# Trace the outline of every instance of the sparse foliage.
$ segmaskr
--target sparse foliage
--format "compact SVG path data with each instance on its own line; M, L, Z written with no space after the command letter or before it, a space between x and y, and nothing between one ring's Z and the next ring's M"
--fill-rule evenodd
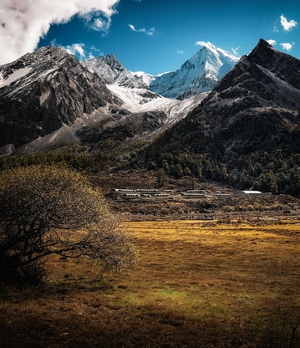
M40 166L30 166L5 171L0 174L0 272L2 280L20 278L36 282L41 280L44 271L43 264L44 257L53 254L68 258L78 258L83 257L97 262L105 270L119 271L134 263L134 249L129 236L124 232L120 230L118 220L112 215L104 198L100 191L91 187L85 177L76 172L63 168Z

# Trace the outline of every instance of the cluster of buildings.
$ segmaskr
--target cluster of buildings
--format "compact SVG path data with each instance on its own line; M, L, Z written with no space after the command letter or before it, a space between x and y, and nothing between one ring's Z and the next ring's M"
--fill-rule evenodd
M160 191L157 189L115 189L110 190L110 196L115 199L134 200L150 198L154 199L163 198L169 198L171 199L176 196L177 197L179 196L183 198L191 198L212 197L204 190L190 190L182 191L168 190ZM214 195L219 196L227 196L230 194L223 193L219 191L215 191Z
M168 198L172 199L176 197L180 197L184 199L194 198L217 197L224 197L234 195L246 195L261 194L261 191L251 191L253 190L239 191L231 194L229 193L225 193L221 191L216 191L211 194L206 192L206 190L200 189L199 190L195 189L185 190L187 191L167 190L160 191L157 189L147 188L133 189L129 189L115 188L110 190L110 195L112 198L126 200L132 200L149 199Z

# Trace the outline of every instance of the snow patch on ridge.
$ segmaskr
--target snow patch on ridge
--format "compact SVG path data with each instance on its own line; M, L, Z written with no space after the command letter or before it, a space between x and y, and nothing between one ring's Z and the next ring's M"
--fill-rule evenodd
M152 111L160 109L165 105L173 105L174 100L166 98L152 92L147 89L135 88L128 88L123 86L119 86L117 83L108 85L107 86L111 92L117 95L117 96L125 103L121 106L133 113L148 111Z
M27 75L31 72L32 69L30 67L27 67L23 68L16 70L5 79L2 74L1 72L0 74L0 88L10 85L13 82Z

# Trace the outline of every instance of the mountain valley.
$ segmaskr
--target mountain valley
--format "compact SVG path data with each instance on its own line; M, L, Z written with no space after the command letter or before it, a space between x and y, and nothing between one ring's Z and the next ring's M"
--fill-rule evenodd
M280 52L261 39L250 54L238 60L227 52L207 44L178 70L158 77L128 71L113 54L80 62L76 58L60 48L44 47L13 62L0 67L0 149L3 163L8 155L26 156L73 143L83 147L91 159L103 157L110 160L110 168L116 167L143 168L157 172L158 181L155 185L165 185L170 179L193 178L194 185L199 186L205 181L210 180L241 189L257 189L266 192L291 194L297 197L300 193L300 121L299 117L300 103L300 62L296 58Z

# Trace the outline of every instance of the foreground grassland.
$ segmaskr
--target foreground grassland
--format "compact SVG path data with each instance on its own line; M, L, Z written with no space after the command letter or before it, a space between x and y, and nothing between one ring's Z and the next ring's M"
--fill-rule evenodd
M255 225L231 223L224 224L213 221L151 221L123 223L134 233L139 254L136 269L115 275L107 275L102 279L96 271L88 270L83 263L76 264L60 259L49 259L47 267L51 271L46 285L38 288L19 288L3 286L0 295L0 347L198 347L300 347L300 223L285 221L280 223Z

